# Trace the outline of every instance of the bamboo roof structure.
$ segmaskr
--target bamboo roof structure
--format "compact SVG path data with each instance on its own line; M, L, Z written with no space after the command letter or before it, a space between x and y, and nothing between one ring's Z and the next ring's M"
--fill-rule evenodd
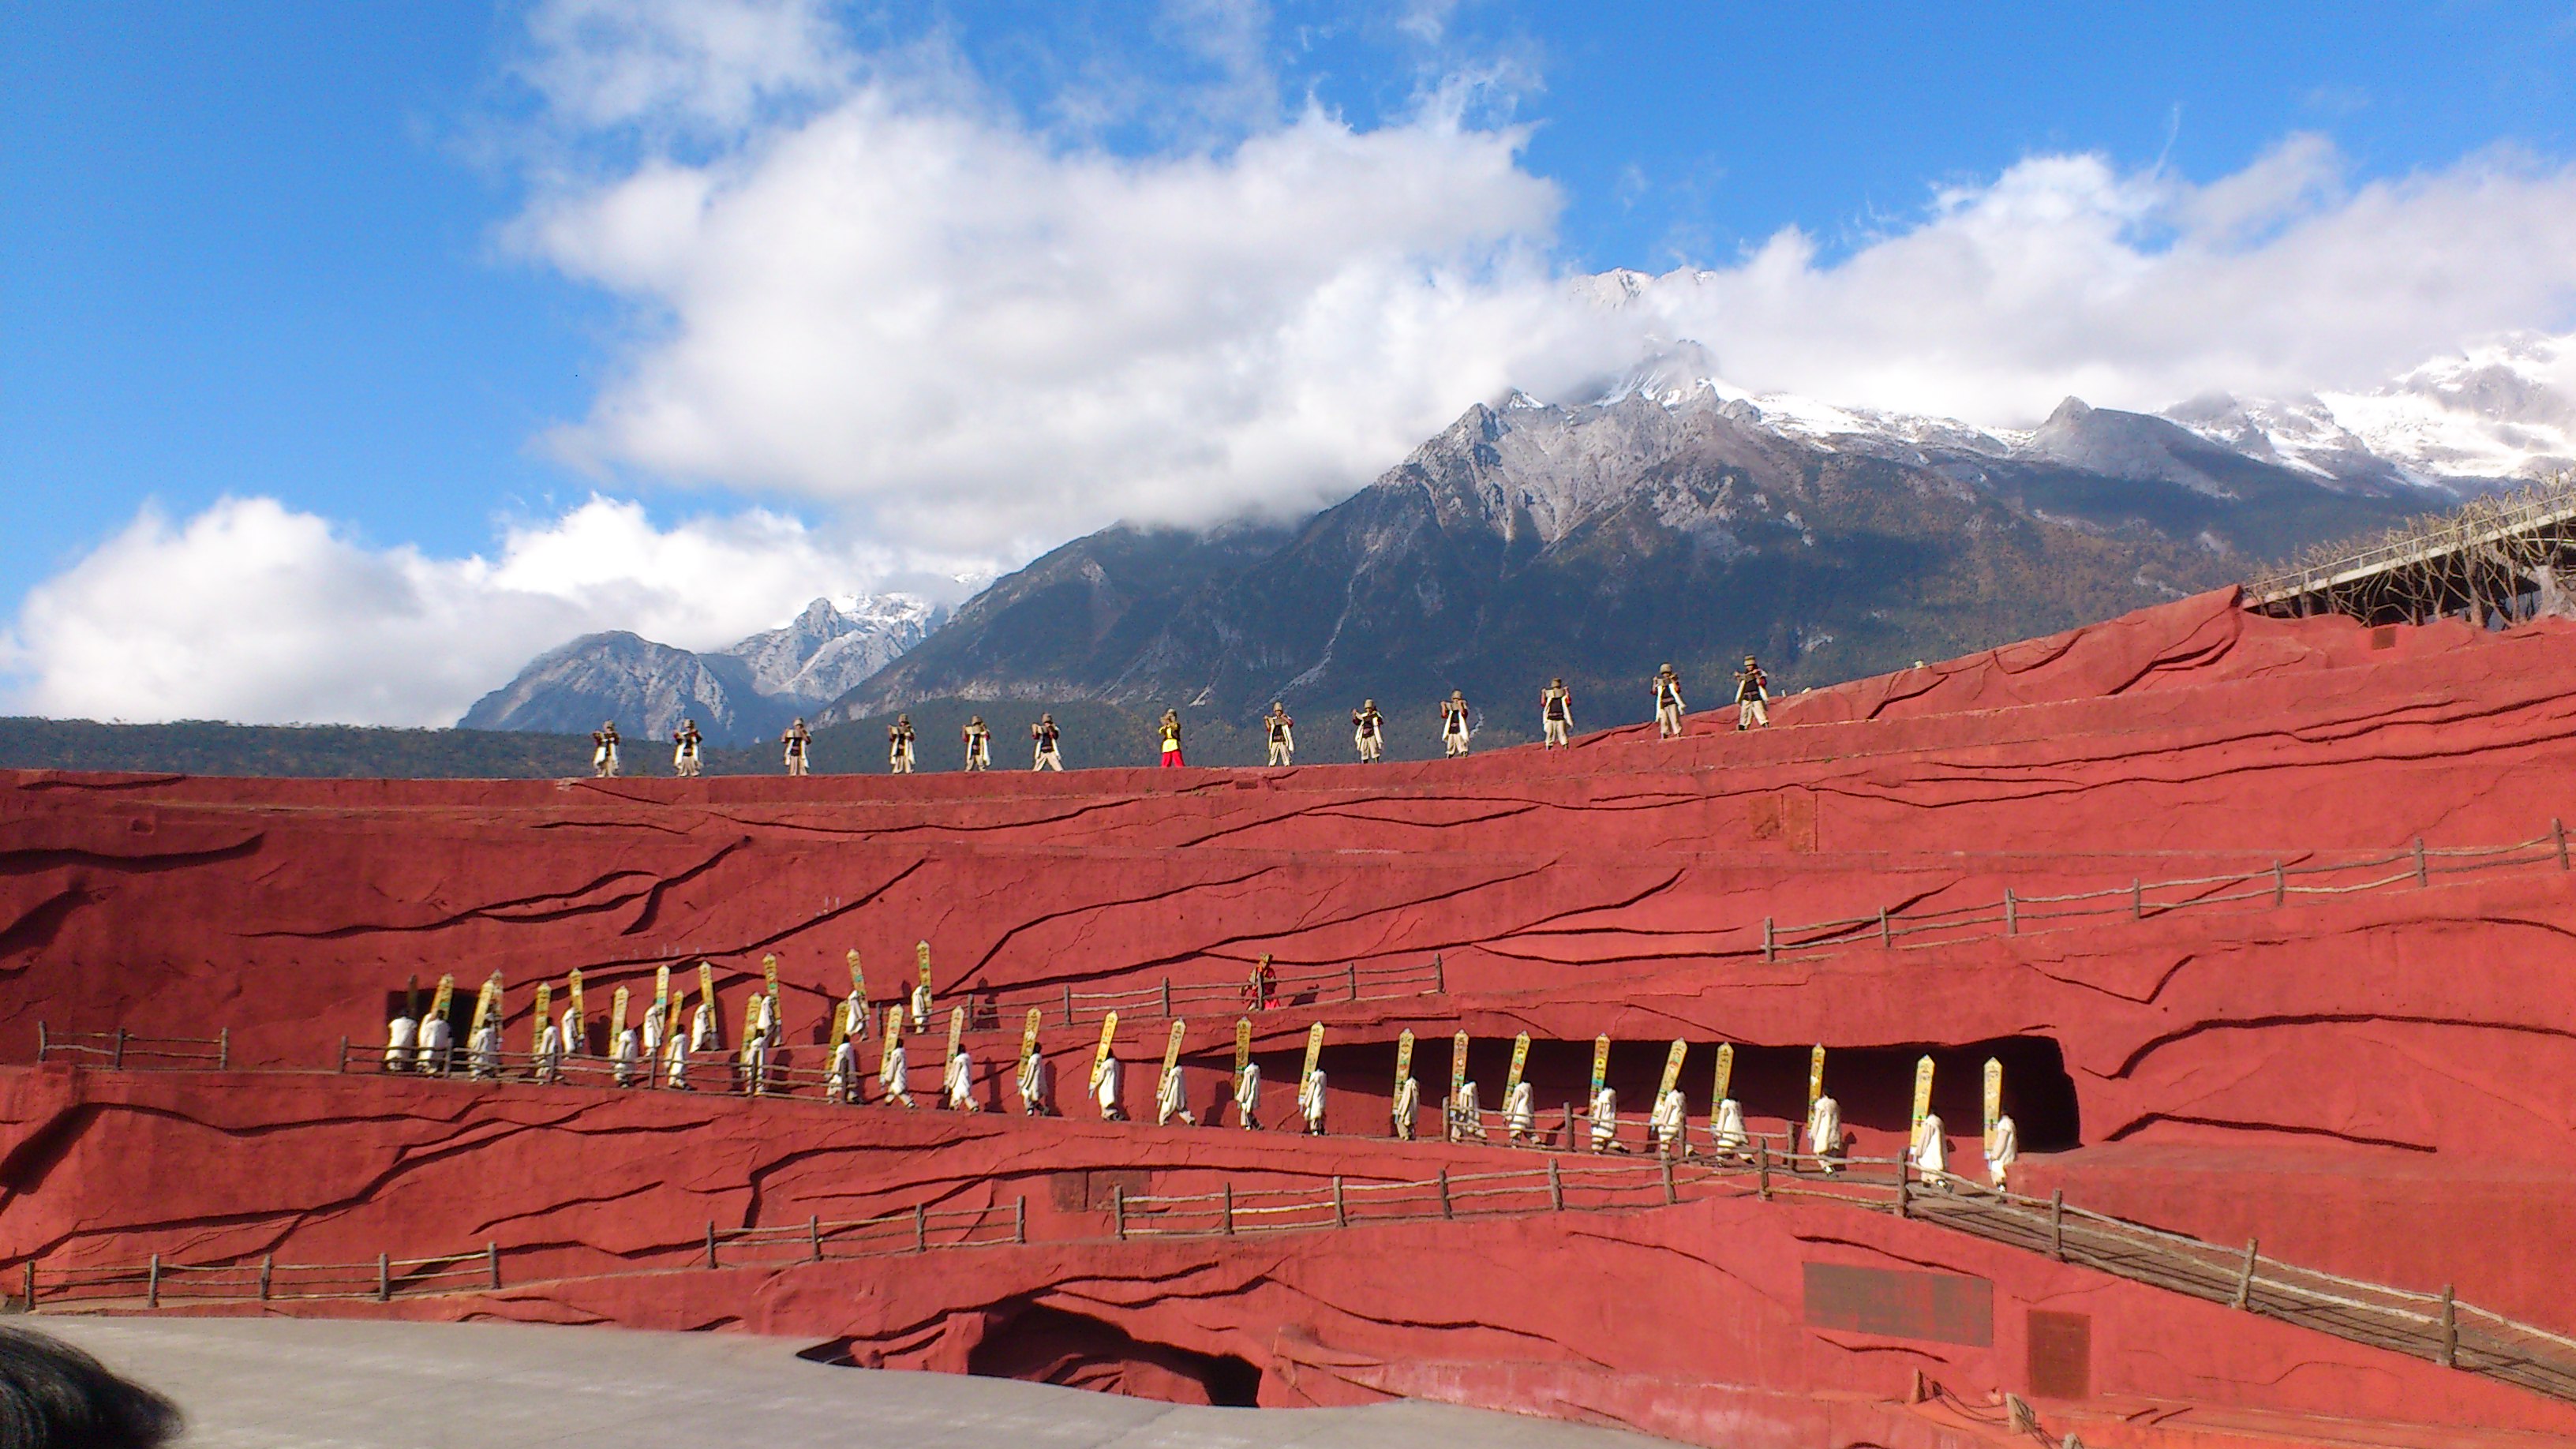
M2560 578L2576 564L2576 474L2564 473L2513 491L2476 498L2450 512L2426 516L2372 538L2319 546L2243 586L2245 609L2284 618L2339 613L2373 624L2417 622L2464 611L2483 623L2490 610L2511 619L2576 613Z

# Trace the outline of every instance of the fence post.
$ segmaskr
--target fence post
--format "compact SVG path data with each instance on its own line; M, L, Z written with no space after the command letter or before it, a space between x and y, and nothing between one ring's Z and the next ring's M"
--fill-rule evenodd
M711 1219L706 1226L705 1247L706 1265L710 1270L718 1267L716 1226Z
M1559 1165L1552 1157L1547 1163L1547 1172L1551 1209L1561 1213L1564 1209L1564 1197Z
M126 1029L119 1026L116 1030L112 1061L112 1068L122 1069L127 1033Z
M2441 1295L2441 1361L2446 1368L2457 1368L2458 1336L2455 1299L2453 1285L2445 1283Z
M150 1255L147 1271L147 1308L158 1308L160 1270L160 1255L155 1253Z
M1113 1227L1116 1238L1122 1242L1126 1240L1124 1197L1123 1188L1112 1187L1112 1199Z
M1767 1139L1756 1141L1757 1197L1767 1202L1771 1197L1770 1180L1770 1168L1767 1144Z
M1070 987L1067 983L1063 988L1063 994L1062 1007L1065 1023L1068 1027L1074 1025L1073 1001Z
M25 1265L24 1274L24 1300L28 1310L32 1311L35 1306L37 1298L37 1273L35 1259L30 1258Z
M272 1295L274 1260L274 1253L263 1254L258 1283L258 1299L263 1302L269 1301Z
M2132 900L2133 920L2143 920L2142 878L2133 877Z
M347 1070L349 1039L344 1035L340 1037L337 1061L335 1070L341 1074L345 1074Z
M1026 1226L1026 1197L1024 1195L1014 1201L1014 1243L1023 1245L1027 1243Z
M2275 887L2275 908L2285 905L2286 893L2286 883L2285 872L2282 862L2276 858L2273 868Z
M1171 980L1167 976L1161 979L1161 1015L1168 1019L1172 1014Z
M2417 877L2419 887L2429 885L2425 844L2422 836L2418 835L2414 840L2413 850Z
M1892 947L1892 935L1888 911L1883 905L1878 912L1878 923L1882 948Z
M228 1061L229 1055L228 1044L229 1030L228 1025L219 1029L218 1042L218 1071L228 1070Z
M1776 934L1774 918L1766 916L1763 921L1763 954L1766 962L1776 961Z
M1577 1143L1574 1124L1575 1115L1573 1104L1569 1102L1563 1106L1563 1122L1561 1128L1564 1150L1573 1151Z
M1336 1174L1331 1181L1332 1202L1335 1228L1344 1228L1348 1226L1348 1219L1343 1178Z
M1448 1169L1444 1166L1439 1171L1437 1177L1438 1203L1441 1217L1445 1220L1454 1219L1454 1211L1450 1189Z
M2258 1239L2249 1238L2245 1252L2244 1264L2233 1300L2233 1306L2241 1310L2250 1307L2250 1291L2255 1271L2257 1259Z
M1661 1174L1665 1205L1676 1205L1678 1201L1674 1162L1671 1156L1664 1156L1661 1162Z
M1347 964L1347 974L1349 999L1355 1002L1359 999L1359 990L1356 975L1356 961Z
M1434 994L1445 994L1445 968L1441 953L1435 953L1432 965L1434 977Z
M497 1291L501 1288L500 1255L497 1242L487 1240L487 1276L489 1289Z
M1910 1152L1900 1154L1897 1164L1894 1201L1895 1216L1900 1219L1908 1218L1908 1194L1911 1172Z
M389 1257L387 1253L380 1252L378 1256L378 1302L389 1302L391 1287L389 1268Z
M809 1215L809 1239L812 1261L819 1262L824 1259L823 1242L819 1226L819 1214Z
M2063 1231L2063 1218L2064 1196L2062 1187L2052 1191L2050 1210L2050 1237L2052 1258L2061 1263L2066 1261Z
M1221 1230L1223 1235L1230 1236L1234 1235L1234 1219L1232 1182L1228 1180L1221 1185L1222 1197Z
M2562 871L2568 870L2570 865L2568 844L2566 831L2560 819L2553 817L2551 824L2558 862Z
M915 1252L926 1252L926 1208L924 1204L916 1203L913 1210L915 1245Z

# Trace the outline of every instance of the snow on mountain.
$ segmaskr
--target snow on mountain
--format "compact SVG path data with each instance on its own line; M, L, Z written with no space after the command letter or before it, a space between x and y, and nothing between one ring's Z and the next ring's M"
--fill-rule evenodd
M794 715L809 715L917 644L946 619L947 610L913 594L816 598L790 622L716 650L692 653L621 632L585 636L537 657L510 682L477 702L460 723L463 727L504 730L588 730L605 717L643 739L664 736L684 718L693 718L717 744L745 744L768 738Z

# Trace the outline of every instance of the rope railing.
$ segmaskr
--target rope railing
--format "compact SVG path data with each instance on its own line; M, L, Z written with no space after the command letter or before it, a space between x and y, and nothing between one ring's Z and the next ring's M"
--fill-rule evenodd
M48 1267L31 1258L20 1265L7 1302L15 1309L139 1303L146 1307L218 1302L369 1301L502 1289L505 1259L560 1251L544 1244L511 1249L489 1242L482 1250L424 1258L380 1257L353 1263L287 1263L268 1255L219 1263L185 1264L154 1255L141 1264ZM912 1209L872 1218L726 1228L710 1222L702 1240L664 1250L666 1260L602 1273L553 1276L526 1281L559 1281L561 1277L609 1277L687 1267L764 1267L1027 1242L1026 1202L1022 1199L976 1207Z
M104 1032L64 1032L50 1029L40 1020L36 1061L65 1060L127 1070L161 1064L163 1070L227 1069L229 1065L229 1029L223 1027L214 1038L151 1037L131 1033L122 1028Z

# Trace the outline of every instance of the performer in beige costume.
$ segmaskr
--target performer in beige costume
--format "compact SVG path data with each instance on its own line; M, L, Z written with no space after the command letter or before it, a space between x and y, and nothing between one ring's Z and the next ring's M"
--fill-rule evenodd
M1352 712L1351 718L1354 731L1354 742L1359 761L1366 763L1381 761L1383 749L1383 717L1373 699L1367 699L1361 708Z
M1559 676L1542 693L1543 748L1569 747L1572 719L1571 693Z
M1471 733L1470 708L1461 691L1453 689L1452 695L1440 705L1442 720L1442 736L1445 755L1452 758L1469 754Z
M674 732L674 772L677 777L694 777L700 775L702 734L692 719L684 719L682 726Z
M1685 708L1676 671L1671 663L1665 663L1653 679L1654 704L1660 739L1680 738L1684 733L1683 717Z
M990 731L979 715L974 715L961 731L964 750L964 769L968 771L983 771L990 768Z
M1031 727L1031 735L1034 742L1034 756L1033 771L1063 771L1059 747L1061 732L1049 711L1043 714L1039 722Z
M916 731L907 715L900 715L895 723L888 727L890 772L897 774L914 773Z
M1273 766L1292 766L1295 746L1293 730L1293 720L1287 713L1282 702L1274 701L1271 711L1264 720L1268 746L1268 765Z
M791 724L781 735L785 773L792 778L808 775L808 760L811 742L811 733L801 716L794 719Z
M597 778L613 778L619 774L619 737L614 722L604 722L600 730L592 733L594 745L594 771Z

